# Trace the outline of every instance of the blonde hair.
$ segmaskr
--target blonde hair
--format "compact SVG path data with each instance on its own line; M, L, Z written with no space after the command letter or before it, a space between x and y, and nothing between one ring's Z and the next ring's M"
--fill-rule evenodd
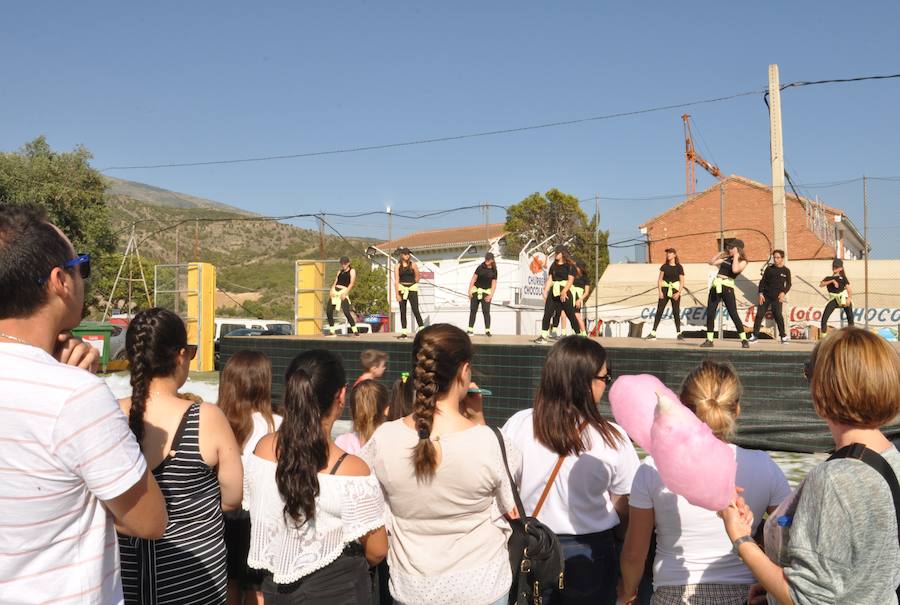
M883 338L860 328L848 327L832 332L815 346L810 361L811 369L809 373L812 401L818 415L835 422L863 428L877 428L892 421L900 412L900 356Z
M734 436L742 391L740 380L731 364L704 359L685 379L681 388L680 398L683 404L696 414L699 419L708 425L719 440L728 441Z
M354 429L361 443L366 443L375 431L385 420L385 411L389 404L389 394L385 386L374 380L364 380L355 386L351 392L350 399L350 406Z

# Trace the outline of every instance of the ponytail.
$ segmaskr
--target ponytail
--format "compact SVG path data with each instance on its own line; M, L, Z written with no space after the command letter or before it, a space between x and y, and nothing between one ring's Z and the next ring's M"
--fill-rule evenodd
M284 501L284 515L298 527L315 518L316 500L320 493L318 474L327 465L329 454L329 440L322 427L322 421L331 411L336 398L346 379L341 361L332 353L322 350L309 350L295 357L286 372L283 420L277 432L276 447L276 485Z

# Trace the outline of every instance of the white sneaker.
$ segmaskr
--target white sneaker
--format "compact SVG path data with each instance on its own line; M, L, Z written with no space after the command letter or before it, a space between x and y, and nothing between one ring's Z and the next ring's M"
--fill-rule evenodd
M755 334L751 334L748 338L749 342L754 343L752 342L757 342L758 339L756 335Z
M789 340L785 335L784 337L780 337L780 344L784 345L789 344Z

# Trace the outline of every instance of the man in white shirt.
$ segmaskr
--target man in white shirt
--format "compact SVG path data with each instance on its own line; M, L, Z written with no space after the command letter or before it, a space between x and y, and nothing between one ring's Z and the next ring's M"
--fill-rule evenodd
M114 604L123 603L114 521L123 532L146 538L159 538L167 523L164 499L112 393L101 379L77 366L88 366L94 359L65 334L80 323L86 280L90 273L90 256L77 254L69 240L34 207L0 204L0 500L3 504L0 520L0 603Z

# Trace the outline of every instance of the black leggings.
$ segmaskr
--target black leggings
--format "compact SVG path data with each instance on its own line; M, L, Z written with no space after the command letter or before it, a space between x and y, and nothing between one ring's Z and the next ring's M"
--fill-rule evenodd
M355 320L351 313L349 301L346 299L341 300L341 309L351 327L356 325ZM334 312L336 308L329 300L326 310L326 314L329 326L334 326Z
M490 309L491 303L484 297L479 300L478 295L472 295L470 298L470 310L468 328L474 328L476 319L476 313L480 304L484 318L485 329L489 331L491 324Z
M669 301L671 301L673 316L677 332L681 333L680 306L680 299L671 298L665 293L664 297L659 299L656 313L652 330L654 332L656 331L661 320L664 311Z
M560 312L564 312L569 322L573 329L579 329L579 324L575 312L571 294L567 294L566 302L561 301L559 296L554 296L551 291L546 299L544 313L542 321L542 332L548 331L551 325L552 319L555 313Z
M723 285L721 294L718 294L715 287L710 288L708 299L706 323L707 332L714 332L715 317L718 307L720 298L723 301L729 315L732 319L739 335L744 334L744 328L737 310L734 289Z
M852 305L850 305L843 307L839 307L838 303L834 300L830 300L825 307L823 311L820 328L822 332L826 332L828 328L827 324L830 316L835 309L841 308L845 315L849 326L854 326L853 310Z
M418 294L415 290L408 292L408 299L403 299L402 296L399 302L401 325L404 330L407 329L407 302L411 307L412 313L415 317L418 327L422 327L424 324L419 309L418 298Z
M755 322L753 328L753 334L757 335L763 321L768 308L771 306L773 317L777 325L779 336L784 337L786 336L784 320L782 310L782 302L776 297L774 298L764 295L764 302L757 306Z

